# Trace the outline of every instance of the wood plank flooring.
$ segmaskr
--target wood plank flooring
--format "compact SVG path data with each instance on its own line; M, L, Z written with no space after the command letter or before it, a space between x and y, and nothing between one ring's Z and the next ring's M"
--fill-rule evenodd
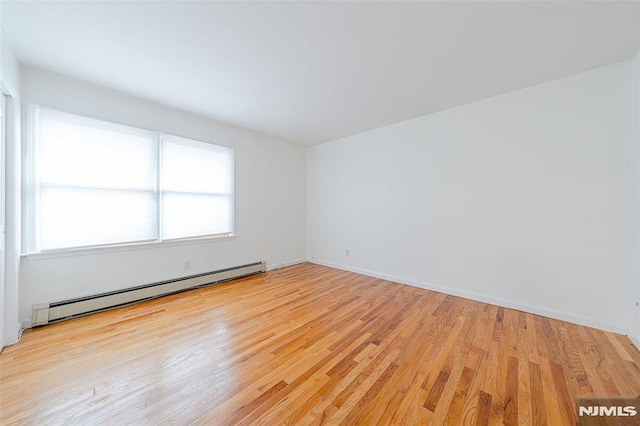
M20 342L0 353L0 424L210 424L214 425L283 424L388 424L571 425L576 423L575 400L576 396L640 396L640 353L625 336L311 264L302 264L272 272L267 282L260 275L26 331Z

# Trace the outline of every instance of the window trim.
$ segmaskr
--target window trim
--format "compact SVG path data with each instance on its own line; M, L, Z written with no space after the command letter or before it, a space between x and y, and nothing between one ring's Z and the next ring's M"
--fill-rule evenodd
M89 255L94 255L142 250L156 249L198 244L214 243L236 239L236 234L219 234L210 236L185 238L171 240L138 242L122 244L118 244L59 249L36 252L22 253L21 257L31 260L41 260Z
M215 242L235 239L235 150L232 146L200 140L165 132L158 130L151 130L127 124L120 123L43 104L27 103L27 122L25 143L23 147L23 186L22 197L23 213L22 250L20 255L29 259L42 259L62 257L138 250ZM156 137L156 154L158 210L157 239L149 240L40 250L36 250L38 234L36 217L37 207L37 186L39 181L36 176L37 170L37 157L36 140L38 121L38 113L41 108L76 116L154 133ZM230 149L232 166L231 181L231 232L169 239L162 239L162 216L161 175L160 177L162 140L165 135L213 145Z

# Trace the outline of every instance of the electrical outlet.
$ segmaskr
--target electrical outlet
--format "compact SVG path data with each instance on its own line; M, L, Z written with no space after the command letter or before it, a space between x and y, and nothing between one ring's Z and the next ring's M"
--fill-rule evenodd
M345 251L346 256L350 256L350 251L351 253L350 249L346 249L346 253Z
M184 269L187 270L191 268L191 262L188 258L187 260L184 260L183 265Z

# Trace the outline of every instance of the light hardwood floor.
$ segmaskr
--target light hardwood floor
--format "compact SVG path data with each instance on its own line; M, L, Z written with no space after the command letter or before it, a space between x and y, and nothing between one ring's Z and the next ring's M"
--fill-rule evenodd
M26 331L18 344L5 348L0 357L0 424L227 424L231 425L258 424L526 424L575 425L575 396L640 396L640 353L625 336L311 264L302 264L274 272L266 283L260 275Z

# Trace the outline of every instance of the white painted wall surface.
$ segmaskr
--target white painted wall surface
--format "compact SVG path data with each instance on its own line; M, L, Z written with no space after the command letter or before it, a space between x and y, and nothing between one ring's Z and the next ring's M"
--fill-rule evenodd
M8 37L3 28L0 28L0 64L2 77L7 83L11 84L17 92L19 88L18 86L20 79L20 68L18 62L12 49ZM0 4L0 17L2 7Z
M630 297L628 302L630 313L629 336L636 346L640 349L640 306L637 304L640 303L640 209L640 50L632 60L632 124L631 132L632 138L632 154L630 158L632 166L633 178L634 183L631 196L634 210L633 212L635 228L633 230L634 239L633 252L636 262L632 271L633 277L630 289Z
M305 258L305 148L198 116L105 90L97 87L29 68L22 68L22 104L33 103L51 106L92 117L234 147L235 154L235 239L193 244L154 247L147 249L57 257L23 257L21 264L21 280L20 311L22 320L30 323L32 304L87 295L204 272L266 259L268 266L299 261ZM184 259L191 259L191 270L183 270Z
M19 276L20 216L20 159L21 153L20 134L21 122L20 99L20 68L4 29L0 27L0 90L7 95L6 138L5 154L6 158L5 173L0 179L5 179L5 258L4 271L4 296L5 306L0 306L0 315L4 315L4 345L12 344L18 341L22 327L19 314ZM3 5L0 1L0 22Z
M631 156L631 62L627 61L309 148L307 158L307 254L313 261L429 288L625 333L629 323L628 301L633 265L638 260L632 257L633 224Z

